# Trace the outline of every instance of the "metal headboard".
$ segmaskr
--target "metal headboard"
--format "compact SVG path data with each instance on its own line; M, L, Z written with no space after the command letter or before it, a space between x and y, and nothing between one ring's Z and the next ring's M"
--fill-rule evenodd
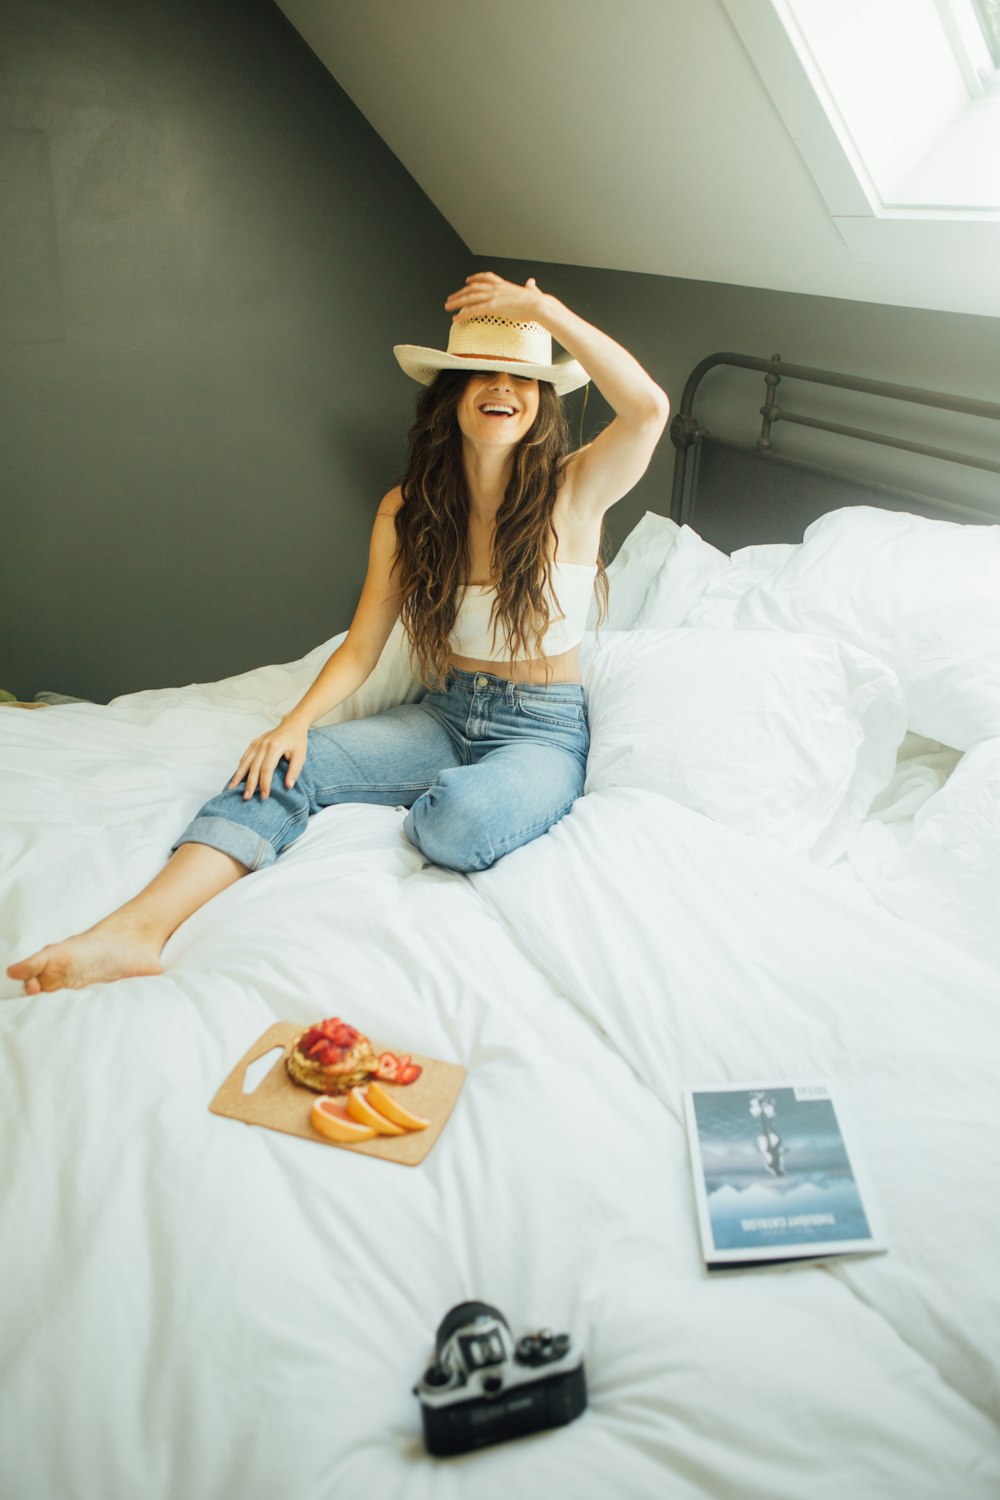
M796 364L785 364L777 354L770 359L720 351L697 364L686 384L677 414L669 432L676 452L670 516L678 524L690 521L694 511L702 445L708 440L717 447L741 453L755 453L772 463L843 481L844 473L773 450L772 429L779 422L810 428L999 474L1000 460L976 456L809 416L777 405L777 389L784 380L799 380L1000 422L1000 404L841 374ZM699 423L691 410L703 376L720 365L762 372L766 382L760 435L753 447L714 435ZM893 498L956 513L964 519L996 522L1000 517L1000 509L991 512L973 502L963 503L865 478L864 488Z

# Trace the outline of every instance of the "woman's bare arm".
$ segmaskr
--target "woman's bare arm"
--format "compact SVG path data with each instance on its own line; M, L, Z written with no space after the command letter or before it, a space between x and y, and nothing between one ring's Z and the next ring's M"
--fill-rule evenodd
M368 570L358 605L344 642L333 652L301 699L273 729L255 739L244 753L228 787L234 788L245 779L244 800L251 798L259 787L261 797L269 797L274 772L283 757L289 761L284 783L292 788L305 762L309 727L360 688L374 670L399 615L400 600L394 577L396 539L394 517L403 499L398 488L384 497L374 521L370 542Z
M467 278L465 287L449 296L444 306L457 317L487 313L541 324L584 368L617 415L592 443L573 455L567 465L563 499L581 520L600 517L613 503L629 492L644 474L669 417L669 401L665 393L627 350L550 295L541 292L532 277L523 288L487 271Z

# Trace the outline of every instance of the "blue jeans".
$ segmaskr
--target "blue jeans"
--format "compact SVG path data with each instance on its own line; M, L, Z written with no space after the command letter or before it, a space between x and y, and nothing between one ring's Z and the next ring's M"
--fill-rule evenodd
M542 834L566 813L583 790L589 737L583 686L559 683L545 687L517 685L495 675L450 669L444 688L420 701L346 723L309 730L307 758L294 788L285 787L286 760L282 760L272 780L270 797L244 800L242 786L221 792L203 807L175 844L205 843L230 855L253 871L270 863L304 831L309 815L327 806L355 802L409 808L403 827L408 839L434 864L464 872L485 869L508 852Z

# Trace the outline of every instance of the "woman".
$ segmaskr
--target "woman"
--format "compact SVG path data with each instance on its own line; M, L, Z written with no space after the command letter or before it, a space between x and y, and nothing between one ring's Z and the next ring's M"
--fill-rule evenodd
M373 525L367 576L351 628L298 705L247 748L228 787L204 807L178 841L166 866L140 894L91 928L8 967L29 994L163 972L159 956L168 938L186 918L235 881L277 858L320 807L351 801L406 806L405 833L430 861L457 870L479 869L550 828L583 791L588 739L577 654L596 580L604 580L599 556L604 513L643 475L669 414L667 397L626 351L528 280L524 287L478 272L444 302L453 319L447 352L397 345L399 364L428 388L420 400L404 481L383 499ZM400 617L428 694L421 702L328 728L310 729L366 681ZM559 396L592 378L617 415L592 443L571 455ZM552 362L553 336L571 358Z

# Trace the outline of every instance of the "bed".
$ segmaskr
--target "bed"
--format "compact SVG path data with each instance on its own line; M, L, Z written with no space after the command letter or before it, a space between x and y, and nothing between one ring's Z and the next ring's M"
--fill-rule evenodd
M799 539L720 550L683 518L647 513L612 564L610 617L584 646L593 740L586 795L554 830L477 876L456 875L423 863L394 809L351 806L323 811L275 869L238 883L184 925L166 948L164 975L31 999L1 980L0 1491L11 1500L262 1500L364 1493L400 1500L570 1496L583 1500L787 1500L795 1496L975 1500L1000 1495L1000 1299L996 1269L1000 1167L1000 526L934 518L859 495L818 516ZM178 829L227 776L245 742L297 698L334 643L222 682L0 714L0 933L3 964L124 901L159 868ZM887 1229L888 1253L709 1276L699 1246L682 1102L684 1084L793 1077L827 1078L849 1106ZM236 1061L275 1020L305 1024L337 1013L386 1045L467 1068L453 1114L423 1164L410 1168L218 1117L207 1106ZM570 1425L447 1460L427 1456L413 1390L446 1310L470 1297L497 1305L517 1331L544 1325L573 1332L584 1348L590 1406ZM348 713L368 712L416 693L397 636Z

